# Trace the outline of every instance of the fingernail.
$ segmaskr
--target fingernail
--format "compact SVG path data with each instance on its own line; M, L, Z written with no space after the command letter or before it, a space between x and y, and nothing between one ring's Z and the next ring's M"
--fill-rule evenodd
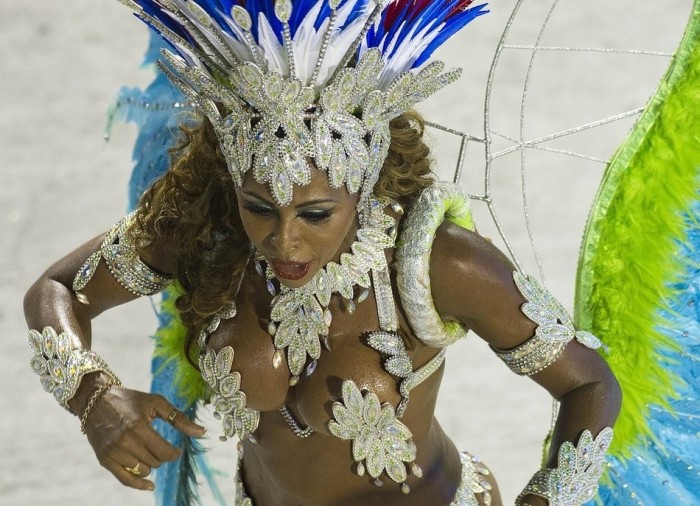
M155 487L154 484L149 484L148 486L148 490L150 491L154 491Z

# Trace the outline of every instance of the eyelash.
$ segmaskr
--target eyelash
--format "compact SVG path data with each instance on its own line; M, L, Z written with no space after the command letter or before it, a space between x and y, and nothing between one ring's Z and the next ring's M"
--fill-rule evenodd
M327 221L330 217L333 211L329 210L324 210L322 211L308 211L302 212L299 216L306 221L310 223L321 223ZM249 204L244 206L244 209L260 217L269 217L273 215L274 211L271 209L264 207Z
M330 210L325 210L323 211L310 211L304 212L299 216L306 221L312 223L321 223L327 221L330 217L332 213Z

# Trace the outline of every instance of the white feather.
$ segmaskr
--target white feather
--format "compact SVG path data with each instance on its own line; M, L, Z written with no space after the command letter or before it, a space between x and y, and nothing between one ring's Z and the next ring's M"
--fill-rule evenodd
M268 64L268 70L271 72L277 72L284 76L289 76L289 69L285 50L283 46L277 38L277 36L269 22L262 12L258 15L258 43Z
M243 30L229 17L224 17L225 21L228 27L234 32L234 36L224 33L232 48L241 61L253 61L253 56L252 51L247 42ZM235 36L235 43L233 40Z
M384 68L380 77L380 87L385 90L397 76L410 70L413 64L422 52L422 51L439 33L439 29L434 29L431 25L427 25L417 34L415 34L416 27L414 26L398 46L390 59L384 58L386 63ZM390 43L388 48L383 54L390 54L394 49L397 38L395 38Z
M349 25L342 30L334 30L331 36L325 58L320 69L315 86L324 86L333 74L347 53L354 44L361 33L367 21L373 10L370 4L366 4L363 12ZM338 18L337 25L340 26L346 21L352 11L353 2L347 2L342 8L338 10Z

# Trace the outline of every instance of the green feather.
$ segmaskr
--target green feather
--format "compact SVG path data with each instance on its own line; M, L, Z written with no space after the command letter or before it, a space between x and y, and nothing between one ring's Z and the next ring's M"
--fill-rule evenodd
M669 283L673 282L675 273L681 271L683 259L674 255L684 236L683 214L698 197L698 173L700 166L700 0L696 0L690 21L680 47L666 75L627 139L610 161L593 206L585 232L578 269L575 313L578 326L593 332L611 347L606 359L620 381L623 393L622 411L616 426L612 452L627 459L631 446L642 439L654 439L646 421L649 404L668 406L667 401L674 397L674 387L680 380L666 370L661 350L674 350L676 345L656 329L663 324L659 312L670 292Z
M182 322L175 304L176 299L182 292L178 285L168 289L162 303L160 310L167 317L167 324L160 327L155 336L156 347L153 355L164 359L164 365L176 360L175 385L177 393L188 401L188 407L192 406L199 400L205 399L206 385L199 371L191 364L186 355L184 347L187 331ZM197 357L191 357L195 363Z

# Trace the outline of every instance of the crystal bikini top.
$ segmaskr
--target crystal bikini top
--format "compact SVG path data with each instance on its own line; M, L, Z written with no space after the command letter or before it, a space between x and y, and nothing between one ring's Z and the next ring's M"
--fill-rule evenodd
M338 438L352 441L352 456L358 476L369 474L378 486L382 484L380 476L384 473L407 493L411 490L405 481L408 471L420 477L423 473L415 463L416 449L410 430L400 421L408 405L410 391L431 376L444 363L445 349L441 350L423 366L415 370L403 340L397 332L399 326L388 267L384 261L383 268L371 268L371 275L381 329L368 333L367 344L382 354L384 370L399 378L401 400L396 408L389 403L381 403L377 395L370 391L362 391L351 379L342 382L342 399L332 404L333 418L328 424L329 431ZM403 225L396 258L397 276L400 296L413 331L422 342L428 345L443 348L463 335L465 331L453 323L445 323L440 320L430 298L429 267L430 250L437 228L446 216L464 226L473 228L467 199L454 185L435 183L423 191ZM229 346L217 352L207 347L208 336L218 328L222 319L235 317L236 305L232 303L220 311L198 338L203 351L199 361L202 376L213 392L214 416L222 420L224 440L234 436L254 440L253 433L259 424L260 412L247 407L245 393L240 390L241 376L234 368L234 349ZM309 437L313 431L298 424L288 409L284 406L280 412L298 437Z

